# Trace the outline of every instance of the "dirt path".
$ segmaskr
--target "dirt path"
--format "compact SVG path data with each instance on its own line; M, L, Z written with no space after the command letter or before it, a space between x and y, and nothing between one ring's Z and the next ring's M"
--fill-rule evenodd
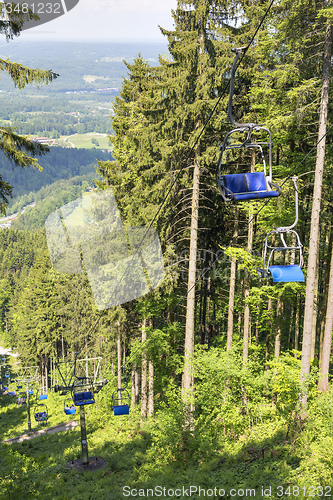
M30 433L26 433L20 436L1 441L6 444L11 444L17 442L23 442L21 441L32 439L39 436L43 434L57 433L74 429L78 424L78 422L73 420L68 422L59 424L58 425L36 431Z

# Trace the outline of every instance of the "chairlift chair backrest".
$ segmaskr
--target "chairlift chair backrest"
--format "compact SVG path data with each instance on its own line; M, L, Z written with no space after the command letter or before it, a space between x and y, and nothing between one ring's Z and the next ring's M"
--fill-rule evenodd
M96 403L95 402L93 390L93 385L91 379L88 377L77 377L77 378L73 385L72 394L72 399L75 406L82 406L92 404Z

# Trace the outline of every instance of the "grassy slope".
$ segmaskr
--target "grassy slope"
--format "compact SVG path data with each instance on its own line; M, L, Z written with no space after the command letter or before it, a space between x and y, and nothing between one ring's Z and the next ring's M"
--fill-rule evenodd
M164 498L204 498L203 491L199 495L199 487L207 491L206 497L225 498L217 491L224 489L227 495L231 490L233 498L241 499L251 497L262 498L318 498L322 486L328 498L332 493L332 435L327 436L328 429L322 424L328 407L332 407L332 394L321 397L321 402L315 411L317 416L315 428L312 419L303 427L296 424L286 437L286 423L276 416L253 424L243 435L235 437L232 433L227 437L221 432L214 436L205 425L201 427L199 422L196 436L182 435L174 411L166 411L140 428L139 410L131 411L130 416L114 417L110 409L110 390L105 387L97 397L96 405L87 407L87 424L89 455L101 457L107 461L107 466L99 471L82 473L65 469L66 462L80 457L80 426L72 431L42 436L19 444L0 446L1 467L4 478L0 484L0 500L31 498L56 499L123 499L128 491L125 486L135 490L126 498L143 497L144 490L157 487L166 488ZM7 395L0 398L0 419L1 435L6 438L20 434L26 426L25 411L12 402ZM63 399L58 395L52 395L47 401L50 417L48 426L72 419L62 414ZM262 487L266 488L266 495L262 496Z

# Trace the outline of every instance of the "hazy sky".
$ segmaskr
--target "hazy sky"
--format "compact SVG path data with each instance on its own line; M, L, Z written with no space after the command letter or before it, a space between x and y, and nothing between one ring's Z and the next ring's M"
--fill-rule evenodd
M158 41L164 42L165 38L160 33L158 25L170 30L173 26L171 10L176 8L177 0L80 0L77 6L67 13L59 18L37 27L22 32L19 38L23 40L38 40L46 39L59 40L63 39L90 40L96 39L101 40L112 40L116 39Z

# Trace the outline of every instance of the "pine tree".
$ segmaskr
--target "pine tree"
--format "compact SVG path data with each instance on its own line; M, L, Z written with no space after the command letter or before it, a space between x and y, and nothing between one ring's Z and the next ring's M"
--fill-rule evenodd
M29 138L18 135L12 127L0 126L0 148L6 157L10 159L13 165L23 167L32 167L42 170L35 156L39 156L47 152L48 148L38 143L33 142ZM39 69L32 69L6 59L0 59L0 72L4 72L8 74L18 89L21 90L27 85L36 84L37 86L49 83L59 75L50 70L46 71ZM18 9L14 9L1 18L0 24L0 33L5 35L7 41L19 35L25 21L36 17L31 10L25 13ZM0 175L0 213L5 213L6 206L8 205L8 198L12 196L12 188ZM6 3L0 2L0 12L6 10Z

